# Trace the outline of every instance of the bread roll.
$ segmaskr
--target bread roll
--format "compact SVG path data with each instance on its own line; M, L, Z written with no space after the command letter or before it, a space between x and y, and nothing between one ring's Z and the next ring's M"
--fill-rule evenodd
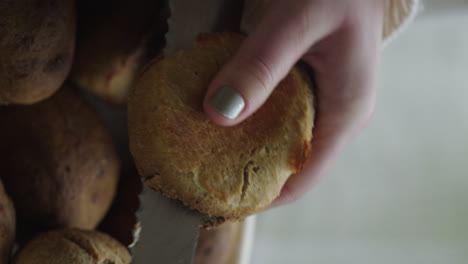
M75 229L63 229L40 234L27 243L25 247L21 249L15 259L15 264L110 264L126 264L130 263L131 258L127 248L111 237L105 234L95 231L87 231Z
M76 29L75 0L0 0L0 103L7 104L33 104L50 96L59 89L70 71L74 50Z
M15 219L15 213L13 205L9 197L8 197L1 181L0 182L0 264L7 264L8 262L14 240L15 236L15 230L16 226Z
M136 214L140 207L139 195L142 189L142 183L135 169L133 168L122 175L121 180L119 184L117 193L113 203L108 213L100 225L99 229L115 238L127 247L135 243L137 240L140 229L140 225L138 223Z
M164 34L166 30L166 18L164 6L165 1L153 0L103 0L99 1L89 0L80 0L78 4L79 16L76 54L70 78L80 87L89 91L101 98L116 104L123 104L127 102L128 91L141 67L159 52L164 42Z
M76 227L86 229L93 229L107 212L114 196L119 174L119 161L108 132L97 117L95 112L73 91L63 87L58 93L46 100L31 106L9 106L0 108L0 176L4 181L5 187L14 202L19 223L28 229L41 230L64 227Z
M131 91L128 108L130 148L140 175L146 179L145 183L171 198L181 200L184 204L205 214L223 219L239 219L255 213L267 207L279 194L282 187L290 175L300 170L309 153L314 115L313 100L310 79L297 68L293 69L276 88L265 104L249 119L234 127L220 127L209 121L202 110L202 102L211 79L222 65L233 55L242 41L243 37L234 33L201 34L191 49L184 50L163 60L155 61L148 66Z

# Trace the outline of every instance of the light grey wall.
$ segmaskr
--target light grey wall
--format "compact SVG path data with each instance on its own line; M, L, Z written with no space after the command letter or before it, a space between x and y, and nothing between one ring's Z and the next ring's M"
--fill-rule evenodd
M425 15L439 14L443 13L457 11L455 10L461 9L468 8L468 0L421 0L424 7L425 13Z

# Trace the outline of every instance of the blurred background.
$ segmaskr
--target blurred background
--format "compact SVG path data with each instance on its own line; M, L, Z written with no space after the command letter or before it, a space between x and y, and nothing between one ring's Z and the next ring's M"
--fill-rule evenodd
M410 26L386 48L383 54L378 101L374 118L369 126L343 153L330 173L309 193L301 200L291 205L261 213L258 217L255 243L252 263L282 264L286 263L359 264L375 263L384 264L444 263L457 264L468 263L468 0L433 0L424 2L424 9Z

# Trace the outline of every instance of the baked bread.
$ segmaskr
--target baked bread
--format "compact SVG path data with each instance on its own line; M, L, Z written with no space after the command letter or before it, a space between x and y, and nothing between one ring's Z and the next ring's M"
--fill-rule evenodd
M130 263L131 258L127 248L111 237L103 233L96 231L87 231L76 229L62 229L40 234L27 243L25 247L21 249L15 259L15 264L106 264L110 263L115 264L126 264Z
M249 119L234 127L220 127L209 121L202 110L202 102L209 83L218 70L236 51L243 39L241 35L230 33L200 34L192 48L184 50L162 60L155 61L147 67L131 91L128 108L130 149L140 175L146 179L145 183L168 197L182 201L185 205L222 220L243 218L264 209L278 196L283 185L290 175L300 170L310 150L314 113L311 83L307 76L297 68L293 69L278 86L264 105Z
M15 205L19 226L24 230L44 231L52 228L75 227L92 230L104 216L110 206L115 193L119 175L119 161L108 132L98 118L95 112L72 90L64 87L51 98L30 106L0 106L0 176Z
M50 96L61 87L70 70L74 52L76 29L75 0L0 0L0 104L33 104Z
M129 247L137 242L140 229L140 225L138 222L136 214L140 207L139 195L142 190L142 186L140 178L137 173L135 168L133 168L121 175L121 179L118 187L116 196L108 213L99 226L99 230L100 230L112 236L124 245Z
M126 104L129 89L141 67L145 64L161 50L166 30L166 26L163 6L166 1L148 0L103 0L99 1L89 0L81 0L77 2L78 8L78 28L76 52L70 78L78 86L91 92L101 98L115 104Z
M7 264L8 262L14 240L15 236L15 228L16 228L14 207L3 186L2 182L0 180L0 264Z

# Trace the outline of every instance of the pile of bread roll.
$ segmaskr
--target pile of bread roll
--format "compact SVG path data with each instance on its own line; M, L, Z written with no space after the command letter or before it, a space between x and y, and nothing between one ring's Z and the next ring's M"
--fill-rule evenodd
M205 225L215 228L201 232L195 263L231 264L239 241L240 224L234 222L264 209L277 197L288 177L299 170L310 151L314 113L311 84L305 71L295 69L283 80L267 102L253 117L233 128L222 128L211 123L203 113L201 105L208 84L219 69L235 52L244 38L238 33L212 33L200 35L191 48L161 59L168 10L164 1L144 0L131 1L53 0L1 0L0 6L0 264L91 263L131 263L130 248L137 241L138 221L135 213L139 206L138 194L141 189L141 179L157 191L215 219ZM128 109L128 141L127 126L126 109Z

